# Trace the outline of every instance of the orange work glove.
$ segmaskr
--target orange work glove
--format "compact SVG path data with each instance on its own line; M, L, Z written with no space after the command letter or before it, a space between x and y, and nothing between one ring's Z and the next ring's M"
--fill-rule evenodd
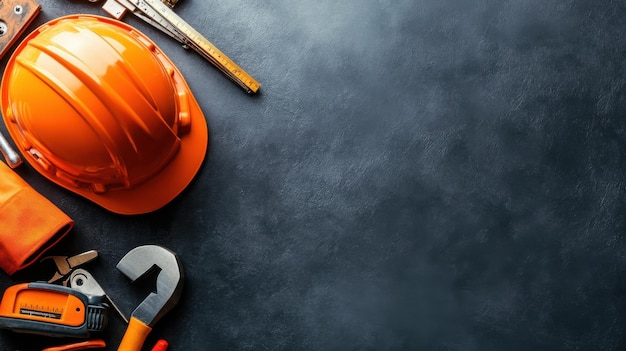
M63 238L73 226L74 222L66 214L35 190L5 164L0 161L0 268L10 275L37 261L41 255Z

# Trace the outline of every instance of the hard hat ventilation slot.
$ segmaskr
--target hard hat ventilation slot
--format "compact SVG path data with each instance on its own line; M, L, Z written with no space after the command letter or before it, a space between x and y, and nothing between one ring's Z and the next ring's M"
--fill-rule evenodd
M92 184L91 184L93 192L96 193L104 193L107 191L107 187L105 184L99 183L94 183Z
M190 106L189 97L187 91L183 90L179 90L178 93L179 110L178 117L179 121L177 135L181 136L189 132L191 125Z
M54 168L51 163L48 162L39 151L33 148L29 148L31 149L28 149L28 152L46 171L51 172Z
M76 180L72 178L64 172L57 170L55 173L56 178L60 181L64 182L74 187L79 187L80 183Z

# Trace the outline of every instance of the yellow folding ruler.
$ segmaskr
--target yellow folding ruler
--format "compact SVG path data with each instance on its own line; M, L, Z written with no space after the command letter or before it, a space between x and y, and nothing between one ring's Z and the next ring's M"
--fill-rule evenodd
M119 20L128 11L182 43L184 48L191 48L217 67L223 73L247 92L253 94L259 90L260 84L250 75L216 47L212 43L171 10L178 0L107 0L102 8L110 15Z

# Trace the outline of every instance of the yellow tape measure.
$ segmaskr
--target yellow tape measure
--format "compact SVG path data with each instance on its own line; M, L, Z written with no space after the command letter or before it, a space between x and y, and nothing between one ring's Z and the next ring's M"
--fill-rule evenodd
M175 13L165 4L160 0L142 0L148 5L179 32L179 34L183 39L183 44L195 50L213 64L228 77L243 88L249 93L255 93L259 90L261 85L256 80L221 51L207 39Z

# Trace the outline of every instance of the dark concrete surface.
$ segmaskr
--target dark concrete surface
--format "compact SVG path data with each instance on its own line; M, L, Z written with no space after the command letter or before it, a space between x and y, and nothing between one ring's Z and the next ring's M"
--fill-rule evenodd
M51 253L68 255L96 248L101 258L87 267L127 314L149 291L132 285L114 266L134 246L160 244L178 252L187 271L183 301L152 330L144 351L162 337L170 342L170 350L625 350L626 342L625 152L626 148L626 3L609 0L497 0L233 1L180 0L178 13L263 84L259 96L248 96L192 51L184 51L176 42L130 15L123 20L149 35L180 68L204 110L210 131L210 144L204 165L191 185L179 197L158 212L139 216L117 216L48 182L26 165L18 173L75 220L75 230ZM96 3L64 0L40 0L44 9L31 28L60 16L75 13L104 14ZM34 350L68 341L0 332L0 350ZM38 265L12 276L0 275L0 287L47 278L47 266ZM126 327L114 315L103 337L115 350Z

